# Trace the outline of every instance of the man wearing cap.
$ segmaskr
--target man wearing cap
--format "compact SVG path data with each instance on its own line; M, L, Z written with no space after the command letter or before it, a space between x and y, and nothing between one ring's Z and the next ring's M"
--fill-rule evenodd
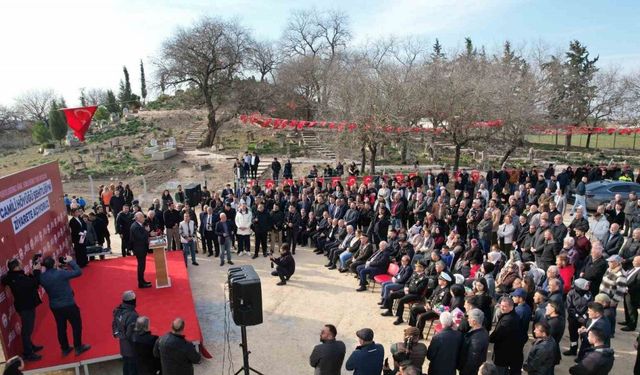
M123 360L123 375L133 375L137 374L136 354L132 341L133 332L138 315L135 309L136 305L136 296L134 292L130 290L124 292L122 296L122 303L115 308L113 312L112 330L113 336L119 340L120 350Z
M619 323L625 326L620 330L625 331L635 331L637 325L638 315L638 308L640 308L640 256L635 256L633 259L633 268L629 270L626 276L627 286L627 292L624 298L624 303L625 321Z
M627 278L624 270L623 270L621 265L622 259L619 255L612 255L607 259L608 265L608 269L607 269L600 285L600 292L608 295L611 300L611 307L615 308L620 303L624 302L624 297L627 292Z
M421 300L423 297L428 285L428 279L424 272L426 261L422 260L416 264L415 271L403 289L398 291L392 292L381 308L388 310L380 314L383 316L392 316L392 308L394 300L398 298L398 305L396 313L397 318L393 325L398 325L403 323L404 304L413 301Z
M586 322L587 316L587 308L588 304L593 298L590 291L589 281L579 278L574 281L574 286L567 295L566 303L567 307L567 320L570 342L570 349L562 353L565 355L576 355L578 346L578 329Z
M550 335L550 329L546 322L535 323L534 330L534 335L535 339L528 354L526 361L523 364L523 368L529 375L544 375L553 374L555 366L560 362L561 357L559 347L556 341Z
M311 353L309 361L311 366L315 368L314 375L340 375L346 351L345 345L342 341L336 340L337 333L336 326L329 324L325 324L320 334L320 338L321 344L316 345Z
M390 349L394 360L394 369L398 371L401 364L409 364L421 370L427 355L427 346L423 343L419 342L421 336L419 330L414 327L407 327L404 331L404 336L403 341L393 344Z
M532 314L530 306L526 303L527 293L523 288L517 288L512 292L511 296L513 301L515 305L515 311L520 321L520 328L521 338L525 343L528 338L528 329Z
M382 371L384 355L384 349L381 344L377 344L373 341L374 337L374 332L368 328L364 328L357 331L356 335L358 338L359 344L349 357L345 365L346 370L353 371L354 375L367 375L380 374Z
M447 273L443 271L438 275L438 286L434 289L429 302L422 306L417 304L414 304L411 309L409 325L416 326L422 332L424 329L426 322L437 319L438 315L437 308L446 306L450 306L451 300L450 286L452 282L451 276Z

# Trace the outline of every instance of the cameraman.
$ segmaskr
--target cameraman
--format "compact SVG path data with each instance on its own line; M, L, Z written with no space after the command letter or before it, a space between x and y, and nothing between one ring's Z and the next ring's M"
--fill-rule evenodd
M37 352L43 349L43 347L32 343L31 336L34 330L36 308L41 302L38 292L39 283L38 278L40 274L41 266L38 261L41 255L37 253L32 260L33 274L27 275L22 268L21 262L17 259L10 260L7 264L9 270L7 274L2 277L1 282L3 286L10 288L14 299L14 305L16 310L20 316L22 327L21 334L23 346L23 359L26 361L36 361L42 358Z
M73 335L75 352L77 356L90 349L90 345L82 344L82 324L80 310L76 304L74 298L74 293L70 285L69 279L78 277L83 273L71 256L67 255L62 260L63 264L67 264L73 269L69 270L56 266L55 260L50 256L44 259L42 263L46 270L40 277L40 282L49 296L49 304L56 322L58 340L61 346L62 354L64 356L68 355L72 349L69 345L67 335L67 321L71 324Z
M409 327L404 330L404 337L403 342L394 343L391 347L391 351L394 361L394 366L393 370L389 369L385 369L384 374L394 374L398 372L401 364L409 365L409 364L421 370L426 358L427 352L427 346L423 343L419 342L420 338L420 331L415 327Z
M288 243L283 243L280 249L280 257L276 258L275 259L272 255L268 257L272 262L276 264L275 271L272 271L271 275L279 277L281 281L275 284L279 286L286 285L286 281L294 274L295 270L295 261L293 257L290 252L290 247Z

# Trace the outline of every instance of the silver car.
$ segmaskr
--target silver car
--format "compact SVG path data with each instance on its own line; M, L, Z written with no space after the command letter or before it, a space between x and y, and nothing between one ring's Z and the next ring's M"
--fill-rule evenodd
M624 200L628 199L628 195L632 190L640 195L640 184L634 182L604 180L588 183L586 186L586 201L588 210L596 210L599 205L603 203L607 204L612 200L616 194L621 194Z

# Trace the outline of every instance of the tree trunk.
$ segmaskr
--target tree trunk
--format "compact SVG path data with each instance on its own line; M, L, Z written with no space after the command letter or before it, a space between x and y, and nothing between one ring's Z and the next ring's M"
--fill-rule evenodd
M455 146L454 165L454 171L457 171L459 167L460 158L461 154L461 145L456 144Z
M505 153L502 158L500 162L500 167L506 163L506 162L512 153L516 150L517 146L518 145L511 145L507 151Z
M406 165L407 163L407 156L408 146L407 142L405 138L403 138L401 142L401 151L400 149L401 164Z
M565 137L565 150L569 150L569 149L571 146L572 135L571 134L567 134Z
M366 145L363 141L361 148L361 170L363 175L364 175L366 166Z
M202 147L207 148L213 146L215 141L216 135L220 125L216 120L216 112L212 105L209 104L207 110L208 108L207 123L207 130L206 135L201 144ZM210 100L207 101L210 103Z
M377 144L373 143L369 143L368 147L370 152L370 159L369 157L370 165L370 173L371 175L375 175L376 156L377 154Z
M589 128L588 130L585 146L585 148L588 149L590 148L590 142L592 134L592 132L591 134L592 128Z

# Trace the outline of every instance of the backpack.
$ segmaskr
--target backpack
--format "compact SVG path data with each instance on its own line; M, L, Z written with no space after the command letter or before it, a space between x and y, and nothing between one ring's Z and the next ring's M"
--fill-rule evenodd
M113 310L112 331L113 337L123 340L128 339L127 334L127 329L130 324L132 324L131 319L132 315L134 318L134 323L137 318L136 310L131 310L123 308L122 306L118 306Z

